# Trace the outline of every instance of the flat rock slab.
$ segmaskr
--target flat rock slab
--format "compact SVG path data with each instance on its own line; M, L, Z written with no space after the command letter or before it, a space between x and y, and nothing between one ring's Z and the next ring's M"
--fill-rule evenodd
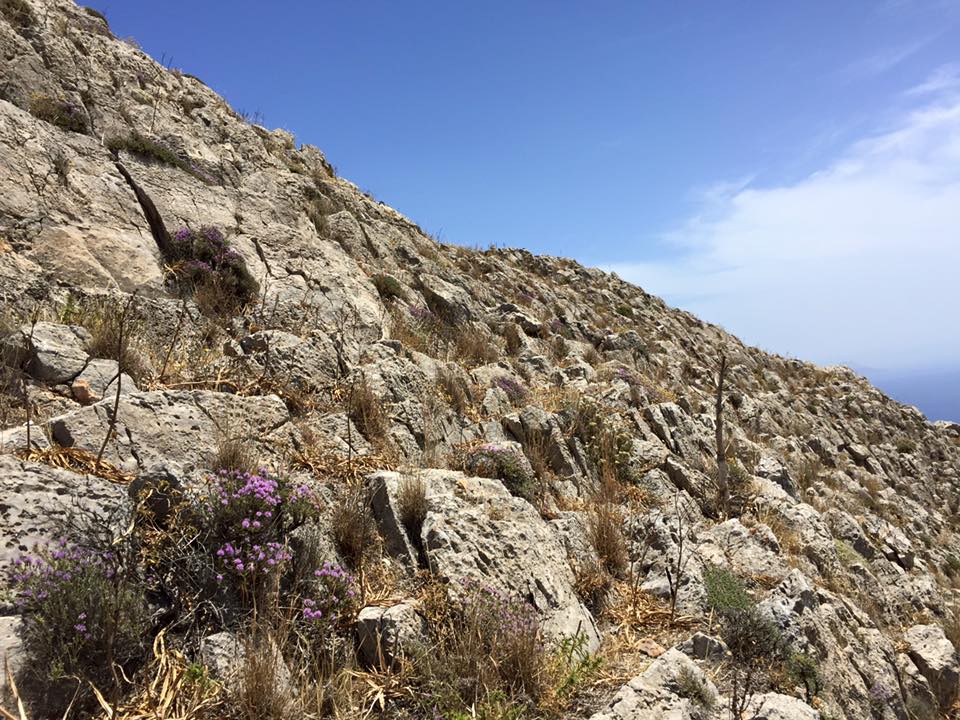
M428 566L456 588L462 578L478 580L525 599L537 610L546 637L556 640L580 633L585 636L588 648L593 652L599 644L599 633L593 618L574 591L575 578L568 562L562 541L556 532L527 501L511 495L499 480L469 477L453 471L427 470L418 475L426 485L430 508L423 524L421 538Z
M80 514L89 518L98 515L105 518L128 502L126 488L97 477L85 476L45 465L23 461L9 455L0 455L0 551L0 568L7 566L22 553L30 551L36 544L59 539L63 535L67 518Z
M120 396L115 436L108 444L104 458L131 472L163 464L177 473L187 473L197 468L208 467L220 437L226 435L249 438L252 448L261 453L260 457L266 462L271 450L279 450L287 436L284 428L290 416L284 403L275 395L247 397L209 391L155 391L130 393ZM114 399L107 398L98 403L50 420L48 424L54 440L64 447L79 447L97 452L106 434Z

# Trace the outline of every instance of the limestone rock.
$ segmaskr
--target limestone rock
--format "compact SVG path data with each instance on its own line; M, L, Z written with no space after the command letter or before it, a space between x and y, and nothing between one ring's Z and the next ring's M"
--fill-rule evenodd
M591 716L591 720L646 720L650 718L668 718L672 720L698 720L708 714L696 697L684 697L682 694L687 686L679 681L683 672L702 686L703 695L716 701L717 695L716 687L688 657L677 649L670 649L660 656L642 673L621 688L607 708Z
M909 645L909 655L933 689L942 707L950 707L960 692L960 659L954 646L946 636L942 628L936 625L917 625L908 629L904 635L904 639Z
M389 607L373 606L363 608L358 615L356 630L360 656L367 665L378 667L388 667L401 657L413 658L417 653L426 650L428 643L426 622L411 603L403 602Z
M565 549L557 535L529 503L510 494L499 481L465 476L460 473L431 470L420 474L428 486L429 511L423 526L422 539L428 565L432 571L454 584L465 578L480 580L529 601L540 616L545 634L553 639L572 636L579 632L586 638L586 647L593 652L599 642L599 634L593 618L574 592L574 576L567 562Z

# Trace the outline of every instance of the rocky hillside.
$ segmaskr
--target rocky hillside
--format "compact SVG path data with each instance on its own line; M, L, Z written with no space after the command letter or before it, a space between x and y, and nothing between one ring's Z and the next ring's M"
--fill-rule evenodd
M960 677L960 425L931 424L916 410L893 402L852 372L769 355L605 272L515 249L472 250L441 243L337 174L318 149L247 121L197 78L158 64L130 41L114 38L104 18L67 0L0 0L0 572L0 650L10 666L0 702L5 717L241 718L778 718L955 718Z

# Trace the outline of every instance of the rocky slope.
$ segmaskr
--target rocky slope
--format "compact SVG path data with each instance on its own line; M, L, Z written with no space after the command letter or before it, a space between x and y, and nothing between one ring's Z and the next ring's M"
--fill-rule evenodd
M191 713L235 714L245 677L230 646L250 637L243 608L183 624L175 594L154 571L138 519L149 505L152 531L173 532L157 520L233 454L310 491L313 564L348 569L360 598L323 641L341 638L336 662L354 675L299 664L276 642L286 702L302 715L434 717L552 717L635 718L658 717L879 718L938 717L957 713L960 564L960 426L929 423L917 410L895 403L846 368L823 368L765 353L605 272L513 249L470 250L437 242L404 217L338 176L319 150L246 121L197 78L159 65L130 42L116 39L102 18L65 0L1 0L0 13L0 332L4 339L0 422L0 565L10 568L21 554L99 519L115 548L136 536L140 555L123 566L148 584L150 628L191 671L221 676ZM416 648L462 657L464 618L470 596L533 615L545 658L534 679L471 698L436 690L442 677ZM18 673L30 717L63 716L54 695L29 695L39 661L22 582L12 575L0 609L0 640ZM161 718L176 714L148 691L156 667L172 673L172 653L150 657L148 642L125 679L108 671L99 703L74 705L68 712L94 714L140 702ZM727 360L721 412L731 498L724 500L717 463L717 385L722 357ZM771 626L778 645L760 658L739 646L747 630ZM303 692L323 675L328 698L307 708ZM495 677L506 656L500 635L485 651ZM557 657L566 657L562 679L545 689L544 680ZM296 548L298 566L304 540L291 534L281 544ZM372 700L343 678L380 689Z

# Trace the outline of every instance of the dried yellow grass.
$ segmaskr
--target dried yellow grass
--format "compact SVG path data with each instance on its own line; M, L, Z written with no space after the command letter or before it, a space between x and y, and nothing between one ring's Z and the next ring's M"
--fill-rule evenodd
M90 451L81 448L57 446L43 449L23 449L15 453L18 458L31 462L39 463L81 474L91 475L105 479L118 484L128 484L132 481L133 476L122 471L111 463L102 459L98 462L95 454Z

